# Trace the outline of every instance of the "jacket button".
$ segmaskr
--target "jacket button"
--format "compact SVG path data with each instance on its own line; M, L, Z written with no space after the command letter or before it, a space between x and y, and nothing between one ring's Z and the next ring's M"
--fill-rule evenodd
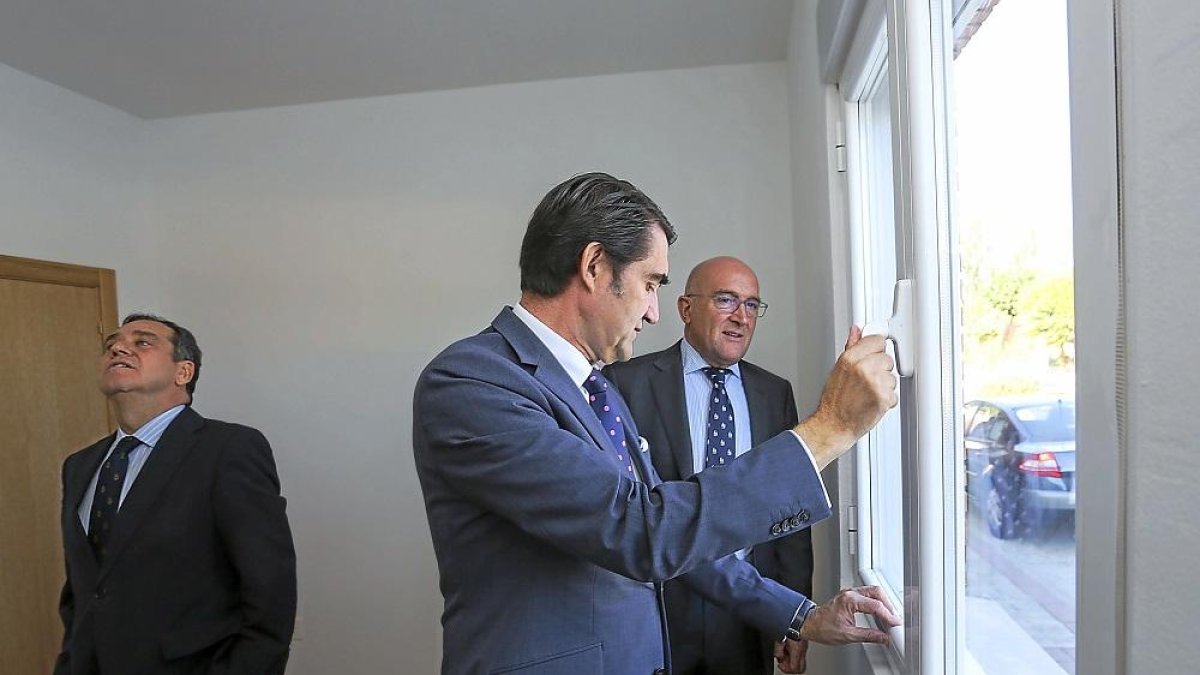
M793 526L790 519L784 519L781 523L782 527L782 531L787 532L791 530Z
M771 529L771 535L779 535L782 531L782 527L779 523L775 523Z
M790 519L791 528L796 529L801 528L802 522L799 517L794 517Z
M795 516L802 522L808 522L810 519L810 514L806 510L802 510Z

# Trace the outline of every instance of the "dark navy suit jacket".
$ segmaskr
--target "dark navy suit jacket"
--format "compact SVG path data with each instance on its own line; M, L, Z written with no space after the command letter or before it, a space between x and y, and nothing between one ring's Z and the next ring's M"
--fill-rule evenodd
M667 481L687 478L695 473L690 428L683 377L681 348L679 341L672 347L609 366L604 373L623 395L643 436L648 440L652 462L660 478ZM782 632L764 633L754 639L729 639L731 631L743 628L726 609L715 607L678 580L666 583L665 595L672 650L676 663L738 664L737 672L773 673L773 643L782 637ZM738 363L750 415L751 445L761 444L777 433L793 428L798 421L791 383L745 360ZM810 529L805 528L796 534L754 547L750 560L763 577L769 577L807 596L811 595L813 559Z
M649 675L666 664L660 582L683 575L700 594L736 608L748 623L782 634L802 598L729 554L784 535L781 523L811 523L831 514L820 479L798 440L790 432L768 440L723 472L703 472L686 481L660 482L646 453L633 453L641 481L630 478L616 462L600 422L558 362L521 320L506 307L486 331L456 343L436 357L419 376L414 399L414 450L444 594L442 673L476 673ZM639 446L635 424L626 426L630 446Z
M124 675L282 675L287 661L297 603L295 552L271 449L263 435L253 428L203 418L188 406L167 427L122 504L103 564L97 563L78 515L80 501L113 440L112 435L67 458L63 470L62 526L67 576L59 607L66 631L54 675L92 675L97 662L103 672Z

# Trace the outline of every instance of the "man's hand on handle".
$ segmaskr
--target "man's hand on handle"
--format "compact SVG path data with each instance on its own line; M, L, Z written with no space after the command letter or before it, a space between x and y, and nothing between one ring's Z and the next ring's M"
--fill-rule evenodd
M809 640L829 645L844 645L854 643L873 643L886 644L890 641L886 630L900 625L901 621L880 587L867 586L850 589L844 589L827 602L812 609L808 615L800 631L801 640L785 640L775 645L774 654L778 668L784 674L798 674L806 671ZM860 627L855 623L858 612L874 616L878 629Z
M886 644L890 641L886 630L901 625L901 620L879 586L865 586L842 590L827 602L811 610L800 631L801 638L829 645L842 645L854 643L873 643ZM855 620L858 613L868 614L874 617L876 623L881 629L858 627Z
M845 349L835 364L827 379L816 411L795 428L816 461L818 469L822 469L835 460L878 423L882 416L898 402L893 359L886 354L884 337L876 335L863 337L858 326L851 326Z

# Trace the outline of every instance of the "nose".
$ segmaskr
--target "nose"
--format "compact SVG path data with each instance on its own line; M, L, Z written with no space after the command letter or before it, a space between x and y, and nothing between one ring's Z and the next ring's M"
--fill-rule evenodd
M650 324L656 324L659 319L659 307L658 292L657 289L650 294L649 305L643 317L644 321Z
M740 302L730 316L734 320L739 323L748 323L752 318L757 316L751 313L744 302Z
M122 338L115 338L108 346L105 352L112 356L126 355L132 352Z

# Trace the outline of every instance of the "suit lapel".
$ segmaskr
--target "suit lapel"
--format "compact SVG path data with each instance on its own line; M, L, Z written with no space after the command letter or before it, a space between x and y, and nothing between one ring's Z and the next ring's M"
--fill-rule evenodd
M115 438L115 432L83 451L75 462L78 468L67 477L67 482L64 486L64 509L62 526L64 535L64 547L68 555L74 554L74 558L85 561L84 565L94 573L95 558L78 512L87 488Z
M536 336L507 306L493 321L492 327L509 342L521 363L532 368L534 377L544 385L567 406L586 429L599 450L603 452L612 447L599 419L584 399L578 383L573 382L559 363Z
M167 486L171 478L196 441L196 433L204 424L203 418L189 407L185 407L183 411L171 422L155 446L121 506L101 571L101 577L110 569Z
M80 470L69 477L70 483L64 486L65 494L65 502L72 510L77 512L92 478L94 477L102 461L115 438L115 432L85 449L81 454L76 463L80 465ZM76 513L75 521L79 521L78 514Z
M772 421L767 413L769 396L762 388L762 384L743 360L739 368L747 401L747 406L750 413L751 431L751 447L754 447L766 441L773 435L771 431Z
M689 420L687 415L680 344L678 341L673 347L665 351L654 362L650 381L650 385L659 417L667 432L666 438L683 439L683 442L672 443L671 450L677 474L671 478L681 479L694 475L693 454Z

